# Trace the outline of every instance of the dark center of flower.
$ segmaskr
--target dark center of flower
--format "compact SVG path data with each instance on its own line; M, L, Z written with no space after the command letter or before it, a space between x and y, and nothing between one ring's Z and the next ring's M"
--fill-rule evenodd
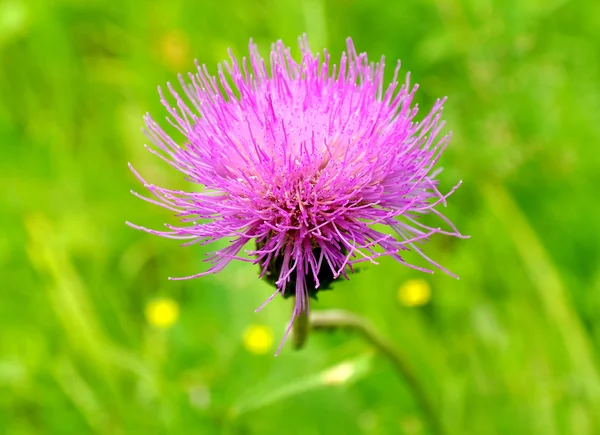
M304 276L305 285L309 296L314 299L317 299L317 292L325 290L331 290L331 284L339 278L335 278L333 272L325 260L323 261L317 275L319 282L319 287L315 289L316 283L312 270L308 271ZM268 282L276 287L276 283L280 276L283 263L283 255L280 255L270 260L264 278ZM297 272L295 269L291 274L289 279L282 294L286 299L296 295ZM317 247L312 252L316 259L320 259L321 249ZM261 247L264 243L257 242L257 249L261 249Z

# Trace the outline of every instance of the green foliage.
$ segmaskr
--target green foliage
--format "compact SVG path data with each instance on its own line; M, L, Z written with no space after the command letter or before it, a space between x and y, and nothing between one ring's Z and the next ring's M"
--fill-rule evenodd
M142 114L164 115L155 87L176 79L176 73L191 71L196 57L214 72L229 46L240 56L252 36L264 52L279 37L292 46L300 33L308 32L313 49L327 48L337 58L348 36L374 59L385 53L388 66L400 57L405 72L421 85L418 98L422 107L447 94L445 115L454 136L443 160L442 186L448 189L460 178L464 183L449 202L448 215L471 240L433 239L426 252L462 277L458 282L441 273L426 277L433 289L431 303L418 309L399 306L395 293L403 281L419 276L387 258L322 294L312 308L343 308L366 316L400 348L432 397L449 434L595 434L600 432L600 232L596 229L600 218L600 152L600 2L468 0L374 2L365 0L151 1L3 0L0 4L0 175L2 183L0 254L0 431L4 434L187 434L191 433L288 434L429 434L429 429L405 384L359 337L342 332L313 335L301 353L286 347L280 356L254 354L243 348L243 331L252 323L272 327L277 343L290 316L290 302L279 297L260 313L253 312L272 292L250 264L233 264L223 274L190 281L168 281L166 277L190 275L206 267L200 261L209 248L187 247L125 227L125 220L156 228L174 220L169 212L136 199L128 191L141 188L126 166L129 161L154 183L184 189L182 177L143 149ZM148 325L143 312L148 301L166 295L180 303L180 318L171 329L158 329ZM327 382L327 375L340 366L355 370L341 382Z

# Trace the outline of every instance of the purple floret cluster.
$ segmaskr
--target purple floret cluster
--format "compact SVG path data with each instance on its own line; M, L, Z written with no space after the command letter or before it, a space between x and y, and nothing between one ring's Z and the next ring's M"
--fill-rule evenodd
M230 52L230 61L220 64L216 78L208 73L206 66L197 65L197 73L180 79L181 92L168 84L170 99L159 89L161 100L170 114L169 121L182 135L183 142L170 137L150 115L145 116L146 132L154 146L148 149L179 171L195 186L188 191L171 190L150 184L134 171L151 195L143 199L173 211L181 223L177 226L167 224L164 232L129 224L134 227L164 237L189 240L185 244L208 244L225 238L227 245L209 256L210 269L182 280L219 272L234 259L259 264L261 276L270 279L277 288L267 302L278 294L295 296L295 307L288 331L297 317L309 309L309 298L340 277L348 278L355 264L367 261L375 264L377 257L390 256L403 265L427 272L432 271L406 262L400 254L411 249L433 266L453 275L423 253L419 246L435 233L462 237L458 230L438 209L461 183L445 194L439 191L435 167L451 136L439 134L444 124L440 117L445 99L437 100L428 114L416 122L418 107L412 103L418 86L398 81L400 62L396 66L391 84L384 85L384 60L370 64L365 53L358 54L350 38L337 66L327 52L312 54L305 36L300 41L301 58L297 62L282 41L272 45L268 64L260 55L256 45L250 42L250 55L239 62ZM421 216L434 213L443 223L444 229L423 224Z

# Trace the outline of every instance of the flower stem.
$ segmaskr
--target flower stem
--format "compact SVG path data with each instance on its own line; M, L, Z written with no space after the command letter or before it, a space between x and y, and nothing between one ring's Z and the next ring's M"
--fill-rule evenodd
M301 312L295 320L294 322L292 334L293 335L292 340L294 349L298 350L302 349L308 338L309 330L309 309Z
M433 432L439 435L444 434L443 426L428 395L423 386L408 365L402 354L395 349L393 344L376 329L368 320L348 312L340 310L313 311L310 320L310 327L314 330L328 330L340 328L354 330L360 333L366 341L370 343L386 358L391 362L395 369L410 389L415 399L418 403Z

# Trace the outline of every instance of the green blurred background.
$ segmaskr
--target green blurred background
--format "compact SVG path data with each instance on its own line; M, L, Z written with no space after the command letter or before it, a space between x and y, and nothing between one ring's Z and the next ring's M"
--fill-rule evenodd
M168 211L131 197L129 189L143 190L126 166L129 161L153 184L185 189L181 175L143 149L142 115L149 110L158 120L165 115L155 88L192 69L194 57L214 71L229 47L242 56L252 36L265 54L271 42L279 38L295 48L298 35L307 31L314 51L327 47L337 60L348 35L375 60L384 54L390 67L398 57L420 87L418 102L426 107L438 97L448 95L445 116L455 136L443 158L442 186L447 190L460 178L465 182L449 202L447 214L471 240L434 238L425 251L462 277L459 282L443 274L420 275L386 259L377 267L368 267L321 297L314 309L344 308L368 317L400 349L433 400L449 434L600 434L600 194L600 69L600 2L537 0L466 0L373 2L366 0L159 1L1 0L0 5L0 175L2 182L0 254L0 434L213 434L425 434L431 431L410 391L385 360L356 335L343 332L313 335L305 349L296 353L288 345L279 357L272 357L290 314L290 302L278 298L257 315L254 310L272 292L249 264L233 264L222 274L184 282L167 281L167 276L184 276L203 270L204 247L182 248L176 243L127 228L125 220L156 228L174 220ZM424 305L402 304L397 291L407 280L424 278L432 293ZM406 258L423 265L416 254Z

